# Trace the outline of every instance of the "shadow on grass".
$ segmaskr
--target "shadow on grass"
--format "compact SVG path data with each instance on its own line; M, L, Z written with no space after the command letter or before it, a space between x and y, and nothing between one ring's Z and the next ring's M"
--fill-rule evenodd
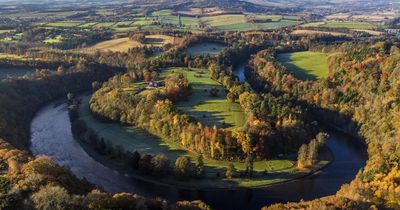
M309 73L307 69L302 68L289 62L283 62L287 69L294 74L296 78L303 80L314 80L312 81L319 79L314 75Z

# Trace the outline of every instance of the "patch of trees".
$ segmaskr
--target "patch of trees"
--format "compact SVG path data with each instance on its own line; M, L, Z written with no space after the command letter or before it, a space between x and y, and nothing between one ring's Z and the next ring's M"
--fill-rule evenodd
M321 133L317 134L316 138L311 140L308 144L302 144L300 148L299 147L297 162L297 167L301 169L315 165L318 162L319 158L320 151L325 145L328 135L324 133Z
M398 91L400 86L398 78L400 70L399 66L400 54L398 43L388 40L384 41L347 43L331 46L319 46L315 48L338 52L328 58L330 69L328 78L310 83L296 80L289 75L281 68L275 66L272 60L268 64L270 68L257 68L269 90L276 91L282 91L295 96L309 106L310 110L316 119L329 123L335 127L348 133L362 138L368 147L369 158L364 168L360 170L356 178L349 184L344 185L333 199L346 201L363 207L363 202L368 206L375 205L379 208L399 208L400 204L397 193L400 188L397 181L400 173L397 165L400 160L399 139L400 132L397 119L399 115L398 101L400 96ZM308 206L333 204L326 201L316 200L306 204ZM298 204L287 204L288 207ZM284 88L290 84L290 88ZM302 156L301 160L306 159Z
M7 139L14 146L20 148L26 148L29 143L30 132L29 129L31 120L37 110L45 103L66 94L66 91L73 92L82 91L86 89L90 89L91 83L94 79L100 81L104 80L116 72L116 69L110 69L106 66L102 65L80 63L80 64L69 68L63 73L49 74L44 71L39 71L38 73L26 78L18 78L10 79L6 82L0 82L0 88L2 91L0 102L0 116L0 132L3 138Z
M109 194L97 190L87 181L78 179L68 170L57 165L51 158L42 156L32 157L28 152L17 149L13 146L28 150L30 131L30 123L36 111L43 105L56 98L64 95L68 92L77 92L90 89L91 81L95 80L102 81L116 72L103 65L93 64L81 64L67 69L63 74L37 75L23 79L15 79L0 83L1 94L0 98L0 132L2 137L8 141L0 139L0 167L1 175L0 182L1 200L0 205L2 209L62 209L71 207L81 209L115 208L132 209L141 207L150 209L166 207L166 201L148 199L135 195L125 193L119 194ZM184 207L191 209L210 209L205 203L197 202L179 202L175 204L167 204L167 209L177 209Z
M185 100L191 92L191 87L187 79L182 75L184 74L170 74L165 80L165 90L166 98L174 102L181 100Z

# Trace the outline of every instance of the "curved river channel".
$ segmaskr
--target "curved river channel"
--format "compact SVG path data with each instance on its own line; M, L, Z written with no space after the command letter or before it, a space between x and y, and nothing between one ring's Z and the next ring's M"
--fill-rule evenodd
M336 132L331 132L327 143L334 156L334 161L329 165L317 173L304 178L288 182L255 189L211 190L185 190L170 186L160 186L133 179L112 169L106 167L92 158L73 137L66 103L62 102L55 102L48 105L38 112L31 125L31 150L34 155L49 155L61 165L69 168L76 175L81 178L85 178L109 192L130 192L153 198L160 197L172 202L180 200L201 200L207 203L214 209L259 209L263 206L279 202L297 201L301 199L308 200L333 194L339 189L342 184L350 182L355 176L358 171L365 163L366 155L362 145L349 137Z

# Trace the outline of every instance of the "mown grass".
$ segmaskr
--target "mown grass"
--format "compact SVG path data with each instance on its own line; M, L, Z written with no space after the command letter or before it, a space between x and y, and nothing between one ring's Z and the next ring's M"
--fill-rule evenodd
M0 30L0 34L7 33L9 33L14 31L16 30Z
M55 37L49 37L44 40L45 43L53 44L56 43L60 43L62 40L62 35L59 35Z
M195 179L181 181L171 177L165 177L158 180L166 183L182 185L187 187L200 188L245 187L255 187L289 180L302 175L296 172L294 165L294 161L288 159L257 161L254 164L254 170L256 174L254 179L239 179L229 180L223 179L226 168L232 163L241 172L245 171L246 166L244 162L211 160L205 159L205 166L206 177L202 179ZM133 152L137 151L143 154L145 153L154 155L159 154L164 154L170 159L173 165L176 158L183 155L191 158L193 163L196 163L197 154L185 151L180 146L169 141L164 141L150 134L142 129L133 127L126 126L116 123L105 123L94 119L90 112L89 105L90 96L84 96L79 107L80 118L101 137L114 146L120 145L125 149ZM142 86L145 84L137 84Z
M147 38L146 43L140 43L136 41L132 40L127 37L114 39L100 42L90 47L83 49L83 51L88 52L103 51L122 52L126 52L130 49L136 47L145 45L158 46L162 46L168 43L173 43L173 37L165 35L149 35L145 37Z
M328 54L325 53L306 51L302 52L286 53L279 54L277 57L279 61L283 63L289 71L293 72L296 77L303 80L312 80L319 79L327 77L329 71L329 67L327 62Z
M330 21L326 22L318 22L308 23L301 26L308 27L319 27L338 28L359 29L367 30L369 29L373 29L376 27L372 24L367 22L355 21Z
M31 68L21 67L22 68L12 67L0 67L0 80L6 79L6 78L10 76L14 77L18 77L23 76L28 73L32 73L36 71L35 70ZM20 58L17 56L10 56L13 58ZM3 58L4 55L0 55L0 58ZM7 56L7 58L11 58L9 57Z
M114 39L101 42L98 43L92 46L85 49L83 50L87 52L100 51L104 51L121 52L125 52L134 47L141 46L141 45L139 42L131 40L128 38L117 38L119 39Z
M53 22L47 23L47 26L54 27L74 27L78 26L84 22L78 21L61 21L59 22Z
M162 71L161 76L164 78L172 73L182 73L189 81L192 87L192 93L187 100L177 103L177 107L206 126L214 126L223 127L229 129L233 129L241 127L245 124L246 117L242 109L238 103L227 102L226 93L222 85L210 78L209 70L205 69L192 69L189 72L187 68L170 68ZM216 97L211 96L209 92L210 88L216 88L220 91ZM196 77L195 74L200 74L202 77Z
M207 42L201 43L195 44L189 47L185 52L193 56L206 55L215 55L221 51L224 47L224 45L216 43Z
M273 29L295 25L302 23L294 17L290 17L286 18L280 15L266 15L252 14L244 15L238 14L240 15L219 15L201 18L207 25L213 28L220 30L240 31L259 30L264 30ZM253 20L270 20L270 22L266 22L262 23L253 22Z
M84 28L88 27L92 27L98 24L97 22L87 22L85 23L80 25L79 27Z

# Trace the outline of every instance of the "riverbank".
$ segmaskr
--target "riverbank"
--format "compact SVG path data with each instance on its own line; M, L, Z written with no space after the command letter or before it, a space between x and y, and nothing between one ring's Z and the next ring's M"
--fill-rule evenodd
M131 177L154 184L175 186L182 189L222 189L259 188L274 184L290 181L311 175L325 167L332 161L333 157L331 151L327 150L320 156L324 159L310 169L299 171L295 165L295 160L280 160L258 161L254 163L255 176L251 179L242 178L224 179L226 169L231 162L229 161L204 160L206 167L205 166L206 176L203 178L196 178L181 180L177 179L172 176L165 176L161 178L154 176L143 176L136 171L122 163L123 161L116 159L112 159L108 156L102 155L90 145L80 140L78 141L92 157L107 166L119 171L123 174L129 174ZM168 141L163 141L151 135L144 136L141 131L115 123L106 123L100 122L91 116L88 104L89 102L89 96L80 97L79 114L86 126L96 133L98 137L110 142L114 147L118 146L118 138L130 140L130 145L125 144L125 149L129 148L131 153L137 151L142 154L150 154L155 155L163 153L169 157L172 163L179 156L185 155L189 157L195 162L197 153L191 153ZM243 172L245 169L245 163L233 162L235 166L238 170ZM174 150L174 154L169 152ZM175 152L182 151L179 153Z
M200 199L210 205L215 209L227 210L238 209L259 209L263 206L279 202L284 203L291 201L297 201L301 199L309 200L333 194L339 189L341 185L352 180L359 170L365 163L365 157L360 152L357 146L350 144L351 140L347 137L335 132L331 132L327 144L334 156L334 160L319 171L304 177L290 181L261 187L228 189L202 190L179 189L175 186L161 186L134 179L118 172L117 168L108 168L106 162L101 163L91 157L72 136L66 107L62 105L57 106L53 103L41 109L37 114L32 122L32 130L31 149L35 155L47 155L51 157L59 164L70 169L77 177L84 178L110 192L131 192L150 197L161 197L170 201L187 200L196 200ZM231 200L229 204L221 203L220 200Z

